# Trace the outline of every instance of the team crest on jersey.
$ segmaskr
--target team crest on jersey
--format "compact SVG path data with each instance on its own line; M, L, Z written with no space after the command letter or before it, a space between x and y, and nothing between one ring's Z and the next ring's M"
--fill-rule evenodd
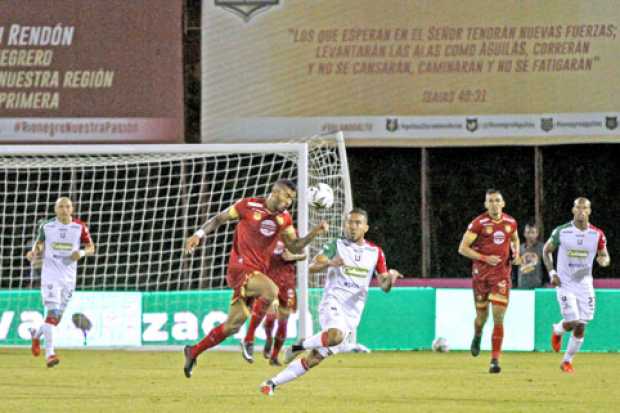
M271 220L265 220L261 222L260 227L260 233L265 236L268 237L272 236L276 233L277 227L275 222Z
M493 242L498 245L499 245L503 244L506 238L506 236L504 232L502 231L496 231L493 235Z
M253 215L254 220L260 221L262 219L262 215L259 211L255 211Z
M505 232L509 234L510 233L512 232L512 227L509 225L505 225Z
M490 235L491 234L493 233L493 229L494 229L492 225L488 226L485 226L484 229L485 232Z

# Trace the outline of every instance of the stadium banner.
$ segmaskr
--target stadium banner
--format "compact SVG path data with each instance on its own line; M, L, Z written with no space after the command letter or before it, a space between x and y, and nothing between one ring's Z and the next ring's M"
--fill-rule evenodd
M55 345L66 348L97 347L136 347L141 346L141 293L119 292L75 292L72 297L56 330ZM37 328L43 323L44 310L39 289L19 292L0 291L0 344L30 344L30 337L29 328ZM77 315L88 320L89 326L85 336L82 330L77 327L74 320Z
M228 142L283 139L342 129L351 145L419 145L552 144L570 142L612 142L619 141L620 91L615 60L620 51L620 43L616 39L620 25L620 9L615 1L604 0L591 7L578 0L521 1L516 9L504 1L471 0L467 2L411 0L406 2L365 0L354 2L339 0L317 0L310 4L277 0L243 2L228 0L202 0L202 139L206 142Z
M452 350L469 350L473 336L473 323L476 316L473 293L470 289L436 289L436 298L435 329L436 336L446 338ZM535 310L535 295L533 291L513 290L510 293L510 303L504 318L505 332L502 348L508 350L530 351L534 349L535 337L534 314ZM491 350L491 337L493 326L491 315L484 328L481 346L481 350Z
M583 344L581 348L582 351L596 351L600 352L611 351L620 351L620 325L618 315L620 311L619 305L620 301L620 290L595 289L595 296L596 305L594 319L588 323ZM549 289L537 289L536 291L535 350L540 351L551 351L550 340L552 323L556 323L562 319L555 290ZM567 336L563 341L563 352L568 342Z
M0 15L0 143L119 143L182 142L184 135L182 41L182 0L110 0L102 2L31 0L26 8L21 0L5 0Z

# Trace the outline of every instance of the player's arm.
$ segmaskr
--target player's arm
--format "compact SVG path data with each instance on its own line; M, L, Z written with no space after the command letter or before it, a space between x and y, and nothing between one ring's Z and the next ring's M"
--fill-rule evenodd
M307 256L304 253L300 254L294 254L289 251L286 248L282 254L282 259L285 261L291 262L296 261L300 261L305 260Z
M44 248L44 241L42 240L36 240L31 250L27 252L26 257L30 262L36 261L36 260L41 258L43 256Z
M516 229L512 234L511 239L511 247L513 259L512 264L515 265L521 265L520 246L520 241L519 237L518 232Z
M219 213L205 222L192 236L187 239L185 250L186 254L191 254L200 243L201 239L213 232L222 225L229 221L238 220L240 215L234 205Z
M545 244L543 248L543 261L549 275L550 283L555 287L560 285L560 280L558 276L557 272L554 267L554 262L553 253L557 248L556 241L553 240L553 235Z
M386 293L390 291L395 282L399 278L403 278L403 275L398 271L394 269L390 269L390 270L384 273L378 273L378 278L381 289Z
M501 261L500 257L493 255L485 255L481 254L476 251L471 247L476 240L478 236L477 234L469 230L467 230L464 234L458 249L458 253L472 260L477 261L482 261L490 265L494 266L500 263Z
M90 233L86 225L82 224L81 242L84 246L84 248L78 251L74 251L71 256L74 261L78 261L82 258L86 256L90 256L94 255L95 251L95 245L90 235Z
M305 237L297 237L296 231L292 225L290 225L282 230L282 240L288 250L293 253L297 254L302 253L303 249L315 239L320 234L328 232L329 226L326 221L322 221L319 225L315 226Z
M309 267L309 272L314 273L321 272L325 270L329 267L338 267L344 264L344 263L341 257L337 255L337 240L332 240L324 245L320 254L316 255L313 259Z
M606 267L610 265L610 257L606 245L605 247L597 252L597 256L596 259L598 264L602 267Z

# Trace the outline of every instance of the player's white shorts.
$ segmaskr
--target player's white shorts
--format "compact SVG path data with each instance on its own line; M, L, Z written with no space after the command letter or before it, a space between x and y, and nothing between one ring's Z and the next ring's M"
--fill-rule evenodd
M41 291L43 304L47 310L59 310L63 312L68 304L73 294L75 287L75 283L69 283L58 280L42 280L41 287Z
M556 294L562 316L564 320L569 322L574 321L582 321L586 322L593 319L595 308L595 296L593 286L583 285L576 286L574 285L563 285L556 288Z
M343 342L337 346L333 346L328 348L321 348L317 350L324 357L329 355L347 351L347 349L353 333L359 323L358 317L353 317L347 314L342 305L335 299L328 299L322 301L319 307L319 321L321 326L321 330L325 330L335 328L341 331L344 335Z

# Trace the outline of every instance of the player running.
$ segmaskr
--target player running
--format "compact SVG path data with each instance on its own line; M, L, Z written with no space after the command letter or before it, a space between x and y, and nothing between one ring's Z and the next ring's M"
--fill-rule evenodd
M297 300L296 291L296 261L307 259L305 254L293 254L285 248L284 243L278 239L274 250L268 275L278 288L278 305L272 307L265 317L264 326L266 337L266 341L263 351L263 356L268 359L270 364L280 366L278 355L286 338L288 321L290 314L296 311ZM253 363L252 355L255 329L259 325L255 322L258 317L257 310L253 308L251 321L245 337L242 343L242 353L247 362ZM278 326L274 341L273 330L277 318Z
M60 362L54 348L54 327L58 325L76 287L77 262L83 257L94 254L95 248L88 229L86 225L76 218L72 218L73 208L71 200L65 197L60 197L55 204L55 218L43 221L39 226L36 239L31 251L26 254L27 259L35 265L38 260L42 260L41 277L41 291L43 303L46 309L46 317L43 324L36 330L30 329L32 338L31 351L34 356L40 356L40 338L43 334L45 341L46 363L48 367L54 367ZM84 249L80 249L81 244L85 245Z
M504 315L508 305L511 285L511 271L510 256L512 251L513 265L519 265L520 261L519 252L520 245L516 220L507 214L503 213L505 202L500 191L491 188L486 192L484 204L487 211L473 220L469 225L463 237L458 250L460 254L472 260L473 287L476 311L476 318L474 324L474 336L471 346L471 354L475 357L479 355L482 332L488 316L488 304L492 302L492 307L494 326L492 336L492 355L489 373L500 373L499 360L504 333L503 324Z
M286 248L295 253L300 253L317 235L328 231L328 224L323 222L317 226L304 238L298 238L288 209L296 197L296 187L293 182L286 180L279 180L273 186L268 198L244 198L206 222L186 243L186 252L190 255L199 244L201 239L215 230L224 223L235 220L239 221L235 229L233 243L227 270L227 285L234 290L226 321L213 329L200 342L193 346L186 346L184 350L185 361L184 368L185 377L190 378L198 356L206 350L217 345L227 337L236 333L247 319L252 299L255 303L253 310L256 315L255 322L259 325L266 312L278 295L278 288L267 275L270 266L271 256L279 235Z
M579 350L583 342L586 324L593 319L595 307L595 298L592 274L593 262L595 258L600 266L605 267L610 266L610 258L606 245L606 238L602 230L589 223L589 217L591 213L591 204L588 199L581 197L575 200L572 210L573 220L554 229L543 250L543 259L551 280L551 284L556 287L557 298L563 319L553 325L551 343L553 350L559 353L562 343L562 337L565 332L572 331L561 365L562 372L573 373L572 359ZM558 249L557 263L557 272L554 267L553 252Z
M310 272L319 272L328 268L327 278L322 300L319 307L319 319L322 331L315 335L299 342L288 348L285 353L285 362L290 363L284 370L262 384L260 389L263 394L271 396L276 387L289 382L303 375L311 368L315 367L327 356L341 352L345 340L358 326L367 297L370 280L376 272L383 290L388 293L396 279L403 276L397 271L387 269L385 258L381 248L365 240L365 235L368 230L368 216L364 210L357 208L348 213L345 223L345 238L333 240L324 247L322 253L315 257L310 267ZM307 356L293 361L296 355L306 350L312 350Z

